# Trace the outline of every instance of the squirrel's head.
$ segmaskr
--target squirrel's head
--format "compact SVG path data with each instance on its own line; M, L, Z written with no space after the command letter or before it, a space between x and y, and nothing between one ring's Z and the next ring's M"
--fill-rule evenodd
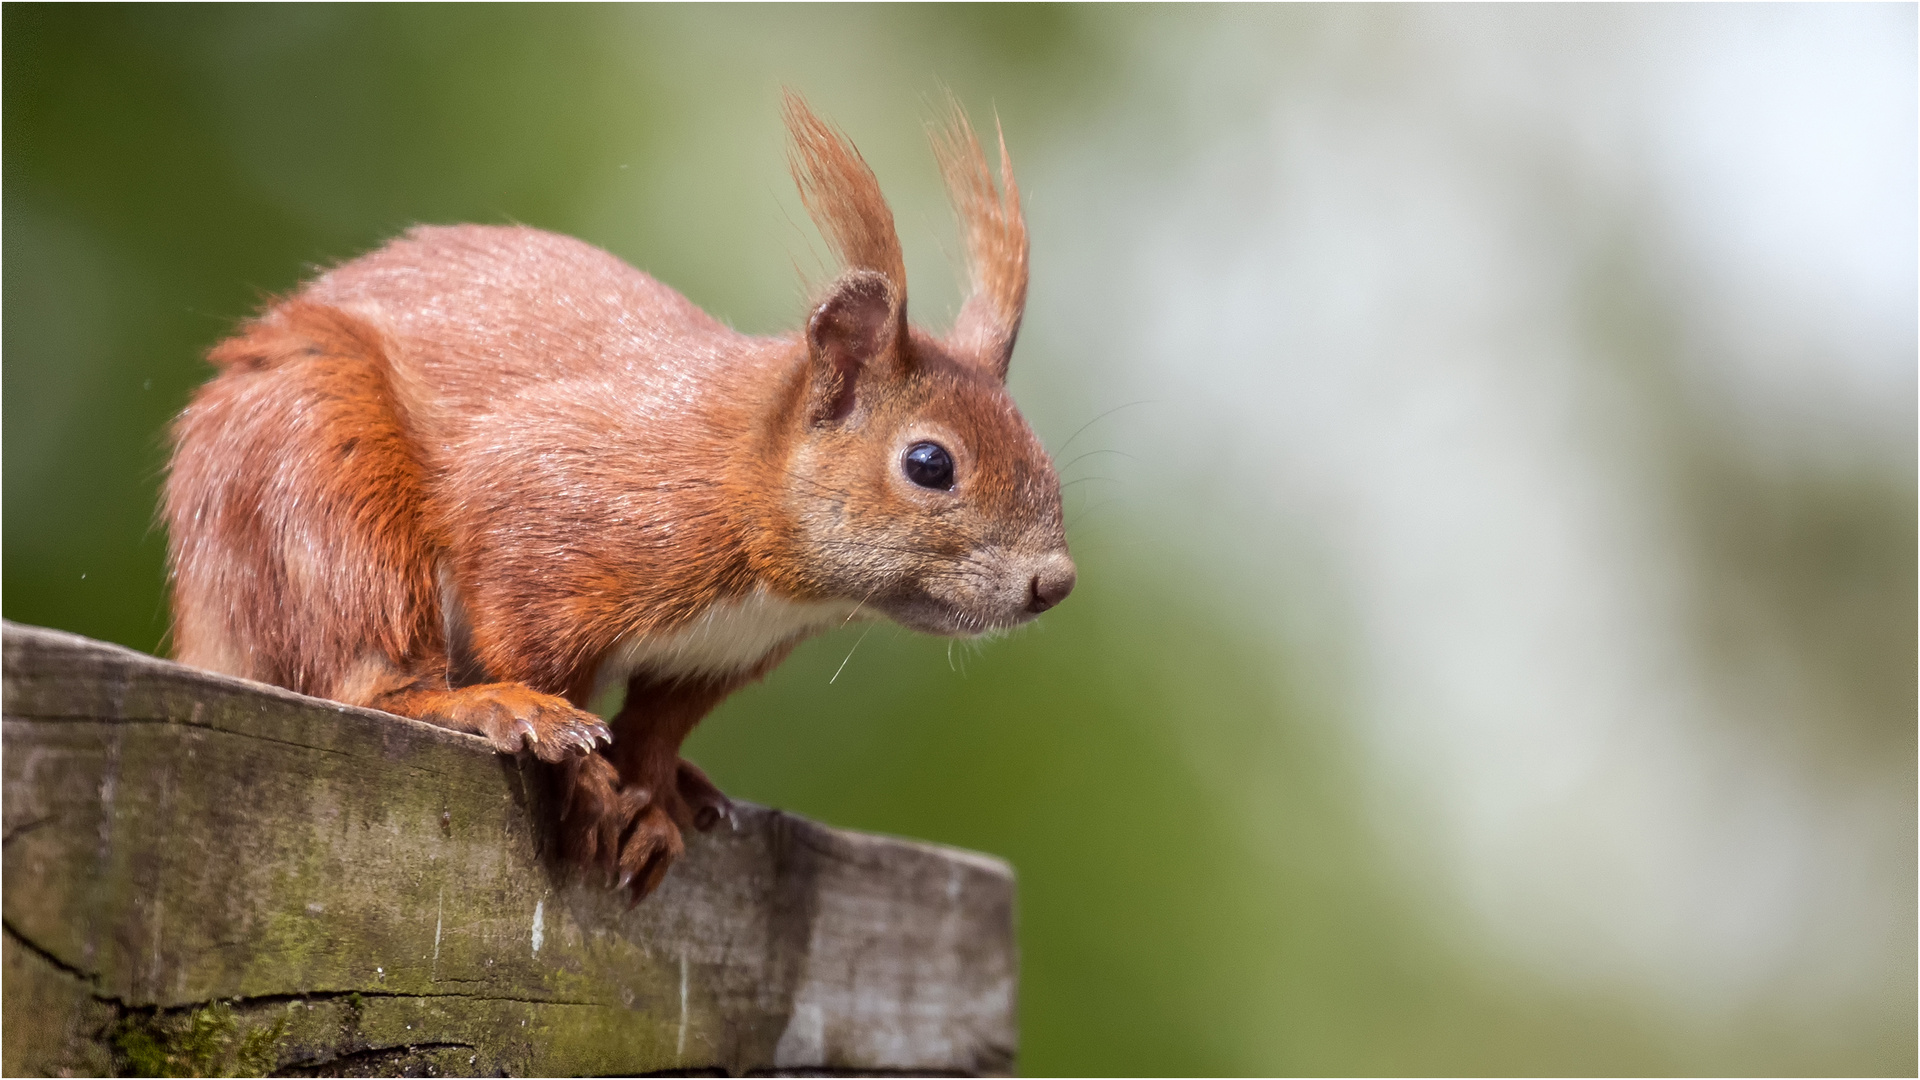
M829 287L809 317L784 419L782 505L777 512L785 565L800 570L799 585L809 594L855 600L914 629L943 634L977 634L1021 623L1065 599L1076 578L1065 540L1059 483L1049 456L1015 407L1003 384L1024 306L1028 242L1003 141L998 189L977 140L959 108L936 148L966 234L973 289L948 336L936 339L907 322L904 268L891 216L873 175L852 145L789 93L786 105L794 171L804 203L848 270Z

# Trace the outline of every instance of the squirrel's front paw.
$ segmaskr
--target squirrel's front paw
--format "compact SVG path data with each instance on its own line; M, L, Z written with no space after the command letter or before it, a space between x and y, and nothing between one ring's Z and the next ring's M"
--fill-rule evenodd
M491 683L449 691L433 706L431 719L485 736L502 753L520 753L529 750L542 760L557 763L591 753L597 745L611 742L611 732L601 718L572 706L563 698L538 692L520 683Z
M651 893L685 849L680 832L665 807L667 792L657 792L644 785L623 785L615 766L601 755L593 754L565 763L567 792L562 802L561 829L562 850L569 862L598 871L619 889L632 889L634 903Z

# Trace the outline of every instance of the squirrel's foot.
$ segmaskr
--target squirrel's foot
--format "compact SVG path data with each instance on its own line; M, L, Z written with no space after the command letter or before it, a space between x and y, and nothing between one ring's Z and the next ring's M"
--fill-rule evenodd
M562 762L592 753L597 744L611 742L611 731L597 715L572 707L564 698L538 692L520 683L493 683L442 691L413 691L405 714L450 728L477 733L488 739L500 753L531 752L545 762Z
M710 830L723 819L731 824L735 823L733 805L730 799L721 792L697 766L683 758L678 761L676 776L677 792L686 809L692 827L702 832Z
M684 844L679 827L673 822L663 806L655 803L646 808L625 838L618 859L619 876L615 888L633 890L632 902L637 903L657 888L669 868L685 852Z
M596 753L566 762L562 767L564 793L560 801L561 840L563 853L568 860L580 866L610 871L618 852L621 836L646 805L645 792L638 789L623 790L617 770L607 759Z
M563 853L569 861L604 875L617 889L631 889L635 904L653 891L685 848L680 831L654 789L644 785L623 785L615 766L602 755L592 754L565 763L567 792L562 801L561 832Z

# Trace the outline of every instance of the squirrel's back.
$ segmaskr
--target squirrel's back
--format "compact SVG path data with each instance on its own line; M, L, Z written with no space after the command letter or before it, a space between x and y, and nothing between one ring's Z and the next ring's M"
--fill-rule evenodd
M524 226L418 226L379 249L327 272L304 288L299 298L348 311L384 331L396 345L389 362L455 410L484 405L526 383L623 375L640 383L683 374L715 375L711 368L756 355L755 340L726 327L668 286L601 249L577 239Z

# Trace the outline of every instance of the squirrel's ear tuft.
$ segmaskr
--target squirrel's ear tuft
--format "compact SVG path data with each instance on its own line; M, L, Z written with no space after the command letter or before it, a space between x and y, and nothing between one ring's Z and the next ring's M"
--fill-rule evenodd
M949 94L950 117L945 130L934 133L933 142L950 197L965 233L971 290L946 340L956 356L974 359L1003 381L1023 316L1028 280L1028 237L1003 133L997 129L1000 167L998 186L978 139L958 101Z
M903 310L906 296L906 272L893 218L874 174L850 140L811 111L803 99L789 88L784 94L784 114L789 136L789 165L804 205L830 247L847 270L868 270L884 278Z
M835 422L845 419L855 406L860 384L886 374L903 362L904 303L885 276L870 270L853 270L842 276L810 316L806 331L810 370L809 417L814 423Z

